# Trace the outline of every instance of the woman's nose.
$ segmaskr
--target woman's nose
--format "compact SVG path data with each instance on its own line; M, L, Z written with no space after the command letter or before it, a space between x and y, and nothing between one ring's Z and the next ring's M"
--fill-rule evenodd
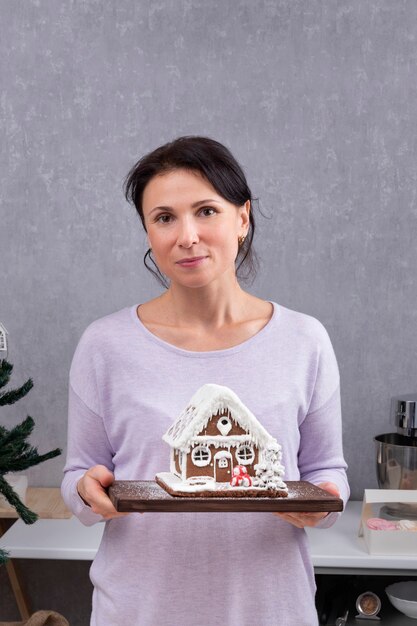
M192 219L187 219L182 221L179 225L178 240L178 245L185 247L189 247L195 243L198 243L199 239L197 231L196 225Z

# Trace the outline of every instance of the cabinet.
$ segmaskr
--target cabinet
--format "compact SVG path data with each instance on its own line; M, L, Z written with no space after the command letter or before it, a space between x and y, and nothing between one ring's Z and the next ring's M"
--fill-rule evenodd
M60 488L29 488L27 492L26 504L30 509L38 514L40 519L68 519L72 516L71 512L67 509L61 497ZM9 580L20 614L23 619L28 619L30 615L30 610L25 592L24 592L20 573L18 568L12 559L6 563L6 569ZM0 504L0 538L10 529L14 522L18 517L16 509ZM7 541L2 547L8 548Z
M385 586L400 580L417 580L417 560L415 556L370 555L367 551L364 541L358 534L362 505L362 501L350 501L341 517L331 529L307 529L316 576L317 596L316 602L319 615L323 616L322 625L334 625L337 617L341 616L349 609L348 625L382 624L380 626L415 626L417 621L407 617L393 607L385 593ZM380 615L382 621L355 620L356 612L355 603L357 596L364 591L374 591L379 597L382 604Z

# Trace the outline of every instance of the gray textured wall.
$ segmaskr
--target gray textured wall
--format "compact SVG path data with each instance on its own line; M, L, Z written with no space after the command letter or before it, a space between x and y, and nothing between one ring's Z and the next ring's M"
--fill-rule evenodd
M417 2L411 1L327 2L283 0L279 2L212 2L186 1L136 2L64 2L40 1L1 2L3 29L0 58L2 79L1 114L2 127L0 244L2 255L0 318L10 333L10 359L15 365L14 384L32 376L36 385L26 399L1 413L9 424L28 413L38 422L34 439L45 446L65 446L68 368L79 336L89 322L116 309L155 296L160 289L142 266L145 237L134 211L123 199L122 179L139 155L181 134L205 134L226 143L243 165L266 218L259 215L256 248L263 263L251 292L318 317L329 330L339 360L342 382L346 454L353 494L360 498L362 487L375 485L372 436L391 430L388 420L390 395L417 390L417 369L414 351L417 324L416 243ZM57 485L61 480L62 457L31 471L32 484Z
M123 200L122 179L140 155L181 134L204 134L224 142L244 166L249 182L268 219L259 216L255 244L263 264L251 292L320 318L330 333L340 365L344 419L344 442L353 496L361 499L363 487L375 487L373 435L393 430L389 423L390 396L417 390L416 362L417 290L416 126L417 104L417 3L413 0L347 0L323 2L311 0L214 0L106 1L0 0L2 31L0 58L2 82L1 123L0 318L8 329L15 387L31 375L36 386L24 400L2 411L1 421L10 424L30 413L38 424L32 440L42 449L65 445L68 369L77 342L84 328L95 318L159 294L160 288L141 265L146 239L133 209ZM30 483L47 486L61 483L63 456L30 471Z
M204 134L225 142L241 162L266 218L259 214L256 247L263 263L251 292L318 317L328 328L339 360L342 382L346 453L354 496L361 497L362 487L374 485L372 436L391 429L388 420L389 399L392 394L417 390L417 369L414 351L417 322L417 211L416 204L417 2L333 2L291 1L271 2L65 2L41 1L1 2L3 30L0 58L3 90L1 100L2 137L1 176L2 216L0 230L2 257L0 318L8 330L15 385L32 375L36 386L24 400L2 412L9 424L29 412L37 422L35 437L43 446L65 446L67 375L78 338L89 322L116 309L155 296L161 289L142 266L145 237L134 210L124 201L121 188L123 178L137 157L180 134ZM62 457L32 471L32 484L56 485L61 481Z

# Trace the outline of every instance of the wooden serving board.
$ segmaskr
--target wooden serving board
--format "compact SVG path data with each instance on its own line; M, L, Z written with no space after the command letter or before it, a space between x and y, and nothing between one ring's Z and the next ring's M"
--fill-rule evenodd
M343 510L343 501L320 488L306 481L286 481L289 492L287 497L248 497L230 498L224 497L172 496L154 481L135 481L116 481L109 487L108 492L110 498L117 511L122 512L264 512L331 512Z

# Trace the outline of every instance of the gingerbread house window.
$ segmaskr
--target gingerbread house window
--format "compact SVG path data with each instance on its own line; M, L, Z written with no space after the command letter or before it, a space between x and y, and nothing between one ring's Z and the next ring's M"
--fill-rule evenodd
M255 453L253 447L248 444L241 444L236 451L236 456L237 460L240 464L247 465L253 463L255 457Z
M203 445L197 445L192 451L191 457L193 462L197 467L201 467L205 466L209 464L211 460L211 453L209 448Z

